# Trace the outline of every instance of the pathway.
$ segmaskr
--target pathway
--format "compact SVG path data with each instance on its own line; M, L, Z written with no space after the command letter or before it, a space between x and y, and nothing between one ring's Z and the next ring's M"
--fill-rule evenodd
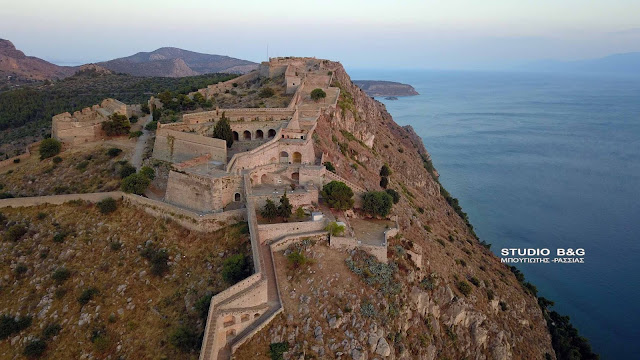
M139 170L142 166L142 160L146 146L147 141L150 137L151 131L145 129L146 125L153 120L152 116L151 114L139 120L142 122L142 130L143 134L138 138L132 155L131 162L134 167Z

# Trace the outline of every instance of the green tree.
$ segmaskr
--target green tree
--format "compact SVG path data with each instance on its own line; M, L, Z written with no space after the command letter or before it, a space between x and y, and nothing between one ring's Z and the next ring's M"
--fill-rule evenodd
M385 177L387 177L391 175L391 171L388 165L386 164L384 164L381 168L380 172L380 176Z
M60 153L61 149L61 145L60 141L52 138L42 140L40 144L39 150L40 154L40 158L41 160L52 157Z
M278 215L282 217L285 221L289 219L291 217L292 213L292 207L285 191L281 198L280 199L280 204L278 207Z
M248 260L246 256L242 254L233 255L224 261L223 265L222 274L223 279L228 283L232 285L242 280L249 275L250 269Z
M323 164L329 172L330 171L336 174L336 170L335 167L331 162L327 161L328 162L324 162Z
M394 205L398 203L400 199L400 195L396 190L392 189L386 189L385 192L392 196L393 201Z
M278 216L278 209L274 202L270 199L267 199L264 207L261 212L261 215L265 218L270 222Z
M193 101L200 105L204 104L206 101L205 97L199 92L196 92L193 96Z
M109 120L102 122L102 129L107 136L114 136L125 135L129 133L131 126L130 122L126 115L122 115L118 113L113 113L109 118Z
M345 230L345 226L344 225L340 225L336 222L332 220L325 228L325 230L329 232L331 236L338 236L343 234Z
M152 168L148 166L143 166L140 170L140 174L141 174L151 180L155 179L155 170Z
M229 119L225 117L225 113L223 111L222 117L216 124L213 131L213 137L220 139L225 140L228 148L232 146L234 140L233 137L233 133L230 126Z
M393 205L393 197L386 192L382 191L371 191L363 194L363 210L373 215L383 216L384 217L388 215Z
M102 214L108 214L113 212L117 210L117 204L116 200L111 197L109 197L102 200L97 203L98 208Z
M388 177L384 176L382 176L380 182L380 186L385 189L387 188L388 184Z
M122 190L127 193L131 193L139 195L143 195L150 183L150 180L145 176L139 173L135 173L128 176L122 180L121 187Z
M151 111L150 110L148 103L142 103L141 106L141 111L146 114L150 114Z
M346 185L345 183L337 181L332 181L327 184L323 186L321 193L322 196L329 205L331 207L338 210L346 210L352 208L354 203L353 196L354 194L351 188Z
M317 102L318 100L326 98L326 92L319 88L315 88L317 89L312 90L310 94L310 96L312 100Z

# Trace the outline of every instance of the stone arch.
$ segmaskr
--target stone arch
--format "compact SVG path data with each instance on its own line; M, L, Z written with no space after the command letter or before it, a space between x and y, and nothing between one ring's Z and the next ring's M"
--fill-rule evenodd
M273 156L270 160L270 163L277 163L277 159L274 157Z
M260 314L259 313L255 313L254 315L254 319L256 319L260 317Z
M295 172L291 174L291 176L292 180L297 181L299 181L299 176L300 176L299 172Z
M233 139L234 141L238 141L239 139L239 135L237 131L233 131Z
M275 137L276 133L276 130L272 129L269 129L268 132L268 138L272 138Z
M250 315L248 314L242 314L240 320L241 322L245 322L249 320L250 319Z
M264 137L264 132L261 130L259 128L256 132L255 137L257 139L263 139Z
M234 196L234 201L237 202L241 201L241 194L239 193L235 193Z
M280 163L288 163L289 161L289 155L286 151L282 151L281 153L280 151Z
M299 152L294 152L293 155L293 163L301 163L302 161L302 154Z
M252 133L248 130L245 130L243 133L243 140L250 140L252 139L251 134Z
M236 335L236 330L234 329L230 329L226 331L226 340L229 341L235 337Z
M263 174L261 177L261 183L264 184L266 183L268 178L266 174Z

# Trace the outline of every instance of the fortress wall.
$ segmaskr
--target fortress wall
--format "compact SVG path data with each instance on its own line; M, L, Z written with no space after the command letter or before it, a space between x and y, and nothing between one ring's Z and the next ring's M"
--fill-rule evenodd
M247 153L239 154L235 159L233 166L234 170L248 169L284 161L288 159L287 163L293 163L293 157L296 152L301 153L301 164L307 163L312 164L315 162L315 153L312 141L307 140L285 141L283 138L273 143L268 143ZM280 154L286 152L288 156L283 158Z
M375 256L379 261L386 264L388 262L387 255L387 246L377 246L364 244L360 243L357 239L352 237L348 237L330 236L330 247L346 249L350 250L353 249L360 249L365 251L371 255Z
M304 190L297 190L293 192L287 192L287 196L294 210L298 207L303 207L307 205L311 205L313 203L318 203L318 189L314 189ZM265 204L267 199L271 199L277 206L279 204L279 200L283 193L278 193L276 194L252 195L252 198L255 203L256 208L260 211Z
M319 231L313 233L309 233L301 235L286 236L272 243L270 246L272 252L282 251L287 249L291 244L297 243L305 239L312 238L318 241L324 241L328 240L328 232L323 229Z
M318 221L295 222L287 223L261 224L258 225L258 229L260 234L260 242L265 243L283 236L301 234L324 230L326 226L326 219Z
M161 160L180 163L196 157L208 154L211 156L211 160L226 163L227 153L226 142L220 139L212 138L199 135L161 128L157 130L154 146L153 157Z
M221 204L215 204L214 201L215 196L212 182L208 179L200 176L174 171L170 171L167 184L167 188L165 196L165 201L178 206L200 212L209 212L220 211L222 208Z
M326 169L324 166L305 166L300 168L299 175L299 182L301 185L305 185L311 182L320 190L324 184L324 176Z
M182 121L186 124L196 124L210 122L216 122L222 118L223 113L231 122L244 120L245 121L251 121L257 118L261 121L288 120L293 116L295 110L290 108L238 108L236 109L219 109L186 114L182 115Z

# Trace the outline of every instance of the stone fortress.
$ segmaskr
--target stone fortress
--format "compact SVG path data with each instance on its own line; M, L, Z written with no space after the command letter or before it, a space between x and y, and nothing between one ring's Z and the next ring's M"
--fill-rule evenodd
M388 239L398 233L397 223L382 230L374 240L361 238L350 224L347 217L336 218L330 211L319 212L319 196L322 186L334 180L346 183L354 192L355 206L359 207L365 189L327 170L324 165L325 154L316 150L313 137L319 117L340 116L337 107L340 89L332 86L334 74L340 64L314 58L272 58L257 70L234 79L197 90L208 99L246 82L267 78L272 80L284 78L285 92L293 97L285 108L230 108L184 114L179 122L157 125L152 158L171 163L163 201L117 192L109 196L117 196L153 215L170 218L188 228L198 231L215 231L232 221L247 220L249 229L254 269L254 274L213 297L210 305L200 359L229 359L234 351L283 311L273 258L273 252L286 249L290 244L306 239L328 239L330 246L344 248L361 248L386 263ZM53 117L53 137L71 145L101 140L101 123L115 112L132 116L134 109L114 99L106 99L100 104L72 114L64 113ZM277 203L285 191L294 209L300 207L313 212L310 221L267 224L258 224L257 214L268 198ZM234 139L233 145L227 149L226 141L212 137L214 126L224 118L229 120ZM328 236L326 225L330 220L345 221L346 229L344 236ZM56 196L33 199L17 199L20 204L63 201ZM104 194L65 195L64 202L71 197L92 201L103 198ZM321 88L326 94L326 98L316 101L310 99L311 90ZM15 206L17 202L5 201L0 206ZM417 264L421 264L421 255L415 254Z
M105 138L102 128L102 123L110 118L110 116L117 113L129 117L140 112L136 106L129 106L115 99L109 98L102 101L100 105L94 105L72 113L67 112L53 116L52 121L52 137L66 143L76 145L83 143L96 141Z

